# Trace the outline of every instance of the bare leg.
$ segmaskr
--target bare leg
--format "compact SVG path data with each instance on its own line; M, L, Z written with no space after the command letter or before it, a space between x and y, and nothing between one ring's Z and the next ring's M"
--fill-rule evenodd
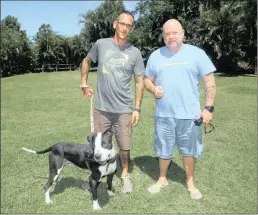
M186 174L187 182L186 180L188 190L190 193L190 197L197 200L202 198L202 196L201 192L197 189L196 188L194 184L194 174L196 159L193 157L183 157L185 170L186 170Z
M127 175L128 174L129 164L130 154L130 150L121 150L120 148L120 160L122 168L122 172L121 177L123 177Z
M155 193L161 192L160 191L162 187L166 187L168 185L167 178L167 174L168 168L171 162L171 160L169 159L159 159L159 165L160 173L158 181L156 183L150 187L148 189L149 192L154 194Z
M123 184L123 189L122 187L123 193L131 193L133 189L133 186L130 179L128 172L129 165L130 151L128 150L121 150L120 148L120 159L122 167L122 172L121 177Z
M195 185L194 184L194 174L196 159L194 157L190 157L186 156L184 157L183 158L184 166L186 173L186 181L188 189L196 189Z
M171 160L169 159L159 159L159 163L160 173L159 178L157 182L157 184L162 185L167 185L167 174L168 168L171 162Z

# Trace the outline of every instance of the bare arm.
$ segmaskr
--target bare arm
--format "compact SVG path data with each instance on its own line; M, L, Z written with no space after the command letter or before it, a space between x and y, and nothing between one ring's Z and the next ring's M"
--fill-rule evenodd
M213 73L211 73L207 74L207 75L203 77L205 89L205 106L213 106L215 101L216 95L216 87L214 75Z
M135 75L135 83L136 87L135 94L135 108L136 108L140 110L137 110L133 111L132 116L131 122L132 126L136 126L137 125L139 121L139 117L141 104L143 95L144 87L143 75Z
M148 91L153 94L156 99L162 98L163 94L163 90L160 86L156 86L154 83L155 79L154 77L145 77L144 82L145 87L147 90Z
M205 106L213 106L215 101L216 95L216 88L215 79L213 73L210 73L203 77L205 90ZM203 122L206 124L210 123L210 122L213 118L213 113L208 110L204 109L203 108L202 114Z
M92 62L90 58L89 57L85 57L87 58L84 58L82 62L81 73L81 84L87 84L88 74L89 71L91 66L91 62Z
M144 85L144 76L142 75L135 75L135 84L136 88L135 97L135 108L139 108L141 107L142 97L143 99Z
M155 88L154 81L154 77L145 77L144 81L144 85L147 91L150 91L148 92L153 93Z
M91 61L92 62L90 58L89 57L85 57L87 58L84 58L82 62L81 73L81 88L84 96L88 97L89 98L91 97L93 93L93 89L87 85L88 73L90 69L91 65Z

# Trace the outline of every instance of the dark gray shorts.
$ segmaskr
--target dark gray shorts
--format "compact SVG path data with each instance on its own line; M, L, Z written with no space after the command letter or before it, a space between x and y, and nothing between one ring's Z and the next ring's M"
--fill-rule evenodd
M132 148L132 126L131 124L132 114L122 114L112 113L100 111L95 109L94 112L94 131L97 132L102 132L111 127L112 125L115 130L115 135L118 147L123 150L131 150Z
M171 117L167 118L163 117L154 117L155 126L154 145L154 149L158 156L162 159L173 159L173 153L175 145L177 145L179 152L181 156L189 156L193 157L198 158L202 155L203 150L202 137L201 126L196 126L193 119L176 119Z

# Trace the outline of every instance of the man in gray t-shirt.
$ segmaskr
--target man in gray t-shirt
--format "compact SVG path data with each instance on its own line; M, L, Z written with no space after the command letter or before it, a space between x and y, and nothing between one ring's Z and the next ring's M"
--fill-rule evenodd
M127 36L133 26L134 17L129 11L123 11L112 24L115 30L115 34L113 38L106 38L97 40L82 63L81 76L81 86L83 93L83 95L89 98L93 95L93 89L87 85L88 72L92 61L98 63L97 78L97 86L96 99L94 113L94 132L102 132L111 127L115 128L115 134L118 146L120 150L120 159L122 166L122 172L121 177L123 184L123 193L131 193L133 187L129 177L128 170L130 155L130 151L132 148L132 126L138 125L141 103L143 95L144 85L143 79L145 74L145 69L140 50L130 44L127 43ZM131 86L131 82L132 76L134 76L136 84L135 101L133 105L133 98Z
M117 113L122 114L127 113L131 113L133 109L133 101L131 85L131 80L133 75L143 76L145 71L143 62L140 50L130 44L120 45L115 43L114 38L106 38L104 39L99 39L94 45L89 52L87 56L89 58L95 63L98 61L98 75L97 88L96 101L95 108L98 110L113 113Z

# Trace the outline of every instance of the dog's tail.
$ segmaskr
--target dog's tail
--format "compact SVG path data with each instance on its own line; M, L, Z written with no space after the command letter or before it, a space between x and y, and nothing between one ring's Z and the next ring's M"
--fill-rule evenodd
M40 151L37 151L25 148L26 147L22 147L22 149L28 152L36 154L42 154L52 151L53 147L54 146L52 146L48 148Z

